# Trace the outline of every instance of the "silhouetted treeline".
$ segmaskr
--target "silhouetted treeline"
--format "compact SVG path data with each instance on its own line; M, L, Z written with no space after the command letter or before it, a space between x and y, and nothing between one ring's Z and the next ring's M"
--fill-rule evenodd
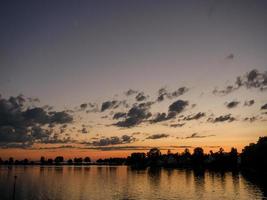
M260 137L257 143L256 144L252 143L247 146L246 145L242 151L241 157L242 163L242 168L252 171L257 172L264 173L266 176L267 174L266 170L267 168L267 136L265 137Z
M132 153L127 159L126 164L130 165L134 167L160 166L169 167L179 167L202 168L214 168L229 169L233 169L237 168L240 162L238 154L236 149L232 148L230 152L226 152L221 148L218 152L214 153L212 151L208 154L205 154L202 148L198 147L193 150L192 154L187 148L181 153L177 153L173 154L169 150L167 154L162 154L158 148L154 148L150 150L147 154L143 153Z
M40 159L40 161L29 161L28 159L20 160L15 160L15 162L13 157L11 157L7 160L3 161L0 157L0 164L9 165L35 165L33 164L42 165L80 165L87 165L92 164L90 157L80 158L82 157L71 159L65 160L63 156L58 156L54 159L50 158L46 159L46 158L42 156Z
M256 144L253 143L248 146L245 146L240 155L238 153L236 148L232 148L230 152L226 152L221 148L216 152L211 151L206 155L201 147L195 148L192 153L187 148L181 153L173 153L169 150L166 154L162 154L158 148L153 148L146 153L140 152L136 152L132 154L126 158L114 158L98 159L96 162L92 163L90 157L80 158L82 157L71 159L65 160L63 156L58 156L54 159L49 158L41 157L39 162L34 162L27 159L21 160L22 161L14 160L12 157L4 161L0 157L0 164L13 165L13 164L24 165L32 164L49 165L60 165L64 164L71 165L87 165L92 164L115 165L127 165L138 168L145 167L174 167L197 168L222 169L229 170L234 170L240 168L244 169L248 169L252 171L265 171L267 168L267 137L260 137Z

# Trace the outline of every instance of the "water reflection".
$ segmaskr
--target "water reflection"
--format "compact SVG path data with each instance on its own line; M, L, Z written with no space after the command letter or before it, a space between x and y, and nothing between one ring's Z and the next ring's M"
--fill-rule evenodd
M83 200L88 199L104 200L109 199L164 199L245 199L267 199L267 188L263 181L258 178L251 178L251 176L237 172L215 172L200 170L151 168L139 170L122 166L56 166L44 167L34 166L20 167L16 166L9 168L2 166L0 169L0 200L12 199L12 193L14 178L17 174L16 200L30 200L63 199L74 200L79 199Z

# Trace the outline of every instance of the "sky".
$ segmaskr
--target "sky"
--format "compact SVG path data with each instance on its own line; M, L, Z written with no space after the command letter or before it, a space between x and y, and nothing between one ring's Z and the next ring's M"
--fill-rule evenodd
M228 151L233 145L240 152L245 145L257 141L258 137L267 135L267 12L267 2L258 0L250 1L194 1L190 0L182 1L157 0L133 1L114 0L108 1L53 1L1 1L0 8L0 157L5 158L12 157L37 159L42 155L49 157L60 155L67 157L89 156L95 159L102 157L126 156L135 151L147 151L152 147L159 147L163 152L170 148L172 152L182 151L186 148L202 147L206 151L216 151L221 147Z

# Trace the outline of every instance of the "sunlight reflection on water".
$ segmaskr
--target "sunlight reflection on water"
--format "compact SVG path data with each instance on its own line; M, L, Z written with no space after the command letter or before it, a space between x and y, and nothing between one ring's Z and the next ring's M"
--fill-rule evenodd
M247 180L239 173L234 173L230 172L222 173L206 171L207 172L199 172L191 170L173 169L158 169L134 170L125 166L85 166L81 167L77 166L56 166L46 167L32 166L24 167L15 166L9 169L3 165L0 169L0 200L12 199L12 195L14 175L17 175L16 196L16 200L46 200L50 199L54 200L82 200L91 199L95 200L120 199L118 200L151 199L169 200L176 199L218 199L266 199L266 193L258 186Z

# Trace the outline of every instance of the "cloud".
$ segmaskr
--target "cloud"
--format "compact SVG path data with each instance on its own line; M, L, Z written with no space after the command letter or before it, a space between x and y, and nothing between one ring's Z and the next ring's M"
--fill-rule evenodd
M113 145L124 144L128 144L133 142L137 139L132 136L124 135L120 137L116 136L113 136L108 138L104 138L94 141L90 143L86 143L86 144L94 146L106 146Z
M179 88L175 91L171 93L171 97L178 97L189 91L189 89L185 87L181 87Z
M180 100L178 100L174 102L169 106L169 112L182 113L180 112L184 111L185 107L188 106L188 101Z
M161 134L154 134L147 137L146 139L158 139L165 138L169 137L169 134L163 134L165 133Z
M246 121L251 122L251 123L257 120L257 117L253 116L254 117L246 117L242 120Z
M226 107L230 109L233 108L237 107L237 105L241 102L235 101L230 101L232 102L227 102L225 103Z
M106 110L117 107L119 103L118 101L114 100L113 101L109 101L103 102L101 108L101 112L104 112Z
M193 133L193 134L184 138L185 139L199 138L203 138L216 136L214 135L200 135L197 133Z
M126 117L126 113L122 112L118 112L113 115L113 119L117 119L121 118Z
M267 103L261 107L262 110L267 109Z
M267 89L267 71L263 72L259 72L258 70L254 69L242 76L238 76L236 79L234 84L230 85L228 85L225 89L219 90L216 87L213 91L213 94L218 95L226 95L230 93L239 89L239 88L244 87L248 89L255 88L257 88L261 91L263 91Z
M230 115L232 114L226 114L228 115L223 115L215 118L215 119L210 118L207 120L214 123L221 122L227 122L225 121L230 122L237 120L235 118Z
M87 103L84 103L80 105L80 109L83 110L87 108Z
M232 54L230 54L227 56L226 57L227 60L233 60L234 58L234 54L230 53Z
M149 121L152 123L156 123L168 120L175 118L177 114L182 112L188 104L188 101L178 100L174 102L169 106L168 113L169 114L163 113L165 112L161 113L157 113L154 118Z
M82 132L84 134L89 133L89 132L84 126L81 130L81 134Z
M135 150L144 151L148 151L153 148L155 147L151 146L131 146L127 145L129 146L96 146L84 147L80 147L80 149L89 149L93 150L108 151L131 151ZM156 148L159 148L161 150L169 150L185 148L194 148L191 146L159 146Z
M170 127L174 128L181 127L185 125L185 123L178 123L176 124L170 124Z
M169 119L170 119L166 113L157 113L155 117L149 121L152 123L156 123L168 120Z
M164 100L165 98L165 97L169 99L172 99L180 96L189 91L190 90L186 87L181 87L176 90L172 92L168 92L166 88L161 88L158 90L158 94L157 101L160 102Z
M219 90L216 88L211 92L215 95L222 95L223 96L228 94L238 89L238 87L235 87L230 85L225 88L226 89Z
M143 101L147 99L147 97L143 94L145 93L141 92L137 94L135 98L136 98L137 101Z
M149 111L151 104L152 103L148 102L146 103L142 103L135 105L127 112L126 117L125 119L114 124L115 126L122 127L126 127L128 128L136 126L143 122L144 120L148 119L151 115L151 113Z
M72 123L74 117L65 111L58 112L54 111L47 112L44 108L40 107L36 107L32 108L26 106L28 100L21 96L11 97L7 99L0 98L0 143L11 143L32 144L35 142L49 142L54 139L51 133L52 129L43 128L43 126L53 127L55 125L63 125L67 123Z
M129 89L129 90L125 92L126 97L127 96L130 96L139 92L137 90Z
M252 106L255 102L255 100L248 100L250 101L245 101L244 106Z
M199 113L192 115L190 115L186 117L185 116L183 120L188 120L186 121L193 120L197 120L203 117L205 117L206 114L203 112L199 112Z

